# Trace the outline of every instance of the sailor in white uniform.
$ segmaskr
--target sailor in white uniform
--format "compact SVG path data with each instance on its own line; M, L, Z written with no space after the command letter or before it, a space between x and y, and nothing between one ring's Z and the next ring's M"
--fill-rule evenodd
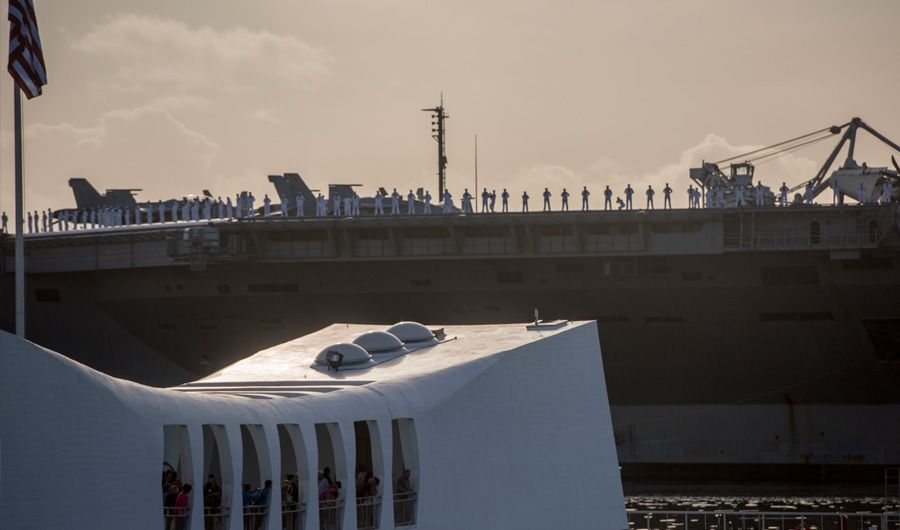
M501 204L502 212L504 213L508 213L508 204L509 194L506 188L504 188L502 193L501 194Z
M833 194L833 205L838 205L839 203L840 188L839 183L837 179L833 179L831 183L831 187Z
M271 216L271 201L267 194L264 195L263 204L263 211L264 217L268 218L269 217Z
M280 196L280 204L279 202L281 216L283 220L288 217L288 201L286 196Z
M529 208L528 203L529 197L527 193L527 191L523 191L522 200L522 212L529 212Z
M886 204L890 203L893 190L893 184L891 180L885 179L882 186L882 204Z
M343 212L345 216L349 216L353 215L352 206L352 199L349 195L343 198Z
M247 197L247 213L246 211L248 217L255 217L256 213L254 205L255 205L255 196L250 192Z
M864 182L860 181L859 186L859 204L861 205L865 204L866 199L866 195Z
M442 213L447 214L452 213L452 196L449 191L450 190L445 190L442 199Z
M213 215L212 211L213 204L211 199L207 197L204 201L204 218L208 220L212 219Z
M415 215L415 196L411 189L407 196L407 215Z
M462 198L463 200L463 212L469 214L467 213L472 213L472 203L471 205L472 195L469 193L467 188L465 188Z
M746 202L744 196L745 191L743 186L736 186L735 189L735 195L736 207L742 207L746 205Z
M221 196L219 196L216 201L217 207L217 217L224 220L225 216L226 207L225 202L222 201Z
M131 223L131 208L129 207L125 207L124 210L124 225L128 227ZM68 223L66 219L65 227L66 225L66 230L68 230Z
M0 214L0 222L2 222L2 233L4 234L8 234L8 217L5 211L3 211L1 216Z
M339 194L335 193L333 200L333 216L337 217L341 215L341 199Z
M715 206L719 208L724 208L725 206L724 193L725 195L725 187L721 184L717 184L715 192L716 192L716 202Z
M374 215L384 215L383 206L383 199L384 197L380 190L378 190L374 198Z
M138 225L142 224L142 214L141 209L139 206L135 208L135 224Z
M301 193L297 193L295 201L296 203L296 213L297 217L304 217L305 213L304 211L305 201L305 196Z
M813 204L813 193L814 189L812 184L810 181L806 186L804 194L805 204Z
M431 204L432 196L431 196L429 191L427 190L425 191L424 200L424 213L427 214L431 214Z
M233 216L234 211L233 204L231 200L230 196L226 198L225 207L225 218L230 220Z
M783 207L787 206L789 189L784 181L780 189L779 188L781 206Z
M401 195L396 191L395 187L391 195L391 215L399 215L400 211L399 203Z

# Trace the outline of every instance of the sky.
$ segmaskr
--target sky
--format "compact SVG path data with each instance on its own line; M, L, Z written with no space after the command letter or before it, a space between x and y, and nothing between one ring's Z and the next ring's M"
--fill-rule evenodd
M430 136L430 116L419 109L437 105L442 92L447 112L448 187L458 198L464 188L475 191L474 138L478 137L478 187L537 195L546 185L556 194L588 186L598 199L607 183L619 195L627 182L638 189L671 183L677 206L685 206L688 168L859 117L900 144L900 0L703 1L365 0L35 0L49 80L42 96L24 103L26 206L28 210L75 206L68 178L86 177L98 188L141 188L138 199L155 200L200 193L204 188L223 197L248 189L258 197L275 193L265 176L298 171L311 186L324 189L328 183L359 183L365 196L381 186L404 190L423 187L436 194L436 144ZM775 189L784 181L797 185L813 176L838 138L760 166L756 176ZM0 82L0 210L13 210L12 83ZM869 137L861 137L856 158L873 166L890 166L890 150Z

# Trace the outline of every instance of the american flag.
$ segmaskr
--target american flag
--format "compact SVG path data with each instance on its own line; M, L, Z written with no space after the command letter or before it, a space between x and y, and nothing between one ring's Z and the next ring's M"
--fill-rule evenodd
M8 70L18 86L29 99L42 94L42 88L47 82L46 73L41 44L34 8L32 0L9 0L10 41Z

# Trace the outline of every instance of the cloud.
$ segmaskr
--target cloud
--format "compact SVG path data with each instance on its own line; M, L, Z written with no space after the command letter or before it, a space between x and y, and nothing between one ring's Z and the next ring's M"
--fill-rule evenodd
M108 88L138 91L158 89L168 92L244 91L278 85L306 89L314 88L331 74L330 67L334 59L328 52L289 35L279 35L266 31L252 31L241 27L220 31L209 26L191 27L181 21L134 14L117 15L83 36L71 40L70 45L74 50L118 65L115 73L104 79L103 85Z
M219 151L219 145L204 135L189 128L164 109L149 107L118 109L104 113L93 126L81 127L69 123L30 125L26 132L27 145L26 166L28 201L36 207L75 206L67 181L71 177L87 177L101 193L104 188L140 188L145 191L139 197L150 200L168 198L165 194L182 195L201 191L187 188L185 182L199 182L207 175Z
M616 196L624 196L623 191L628 183L636 190L636 205L643 205L644 192L649 184L659 191L668 183L673 190L673 206L686 208L687 202L686 190L692 182L689 175L690 168L700 166L704 160L712 162L763 147L759 145L732 145L723 137L709 133L703 140L682 152L677 160L644 174L628 174L621 164L612 159L602 158L583 168L572 168L562 165L540 164L522 168L510 181L515 183L516 189L527 189L532 197L547 186L554 195L554 205L558 205L558 195L564 186L575 198L584 185L592 192L593 208L602 207L602 189L608 184ZM814 161L805 157L788 154L778 158L758 165L754 176L776 191L782 181L798 183L813 176L818 168ZM570 206L580 206L580 198L575 202L570 198ZM657 206L661 206L661 196L657 194ZM722 170L728 172L727 164L723 164Z
M269 111L265 109L260 108L250 113L250 117L256 120L268 123L279 123L280 121L276 116Z

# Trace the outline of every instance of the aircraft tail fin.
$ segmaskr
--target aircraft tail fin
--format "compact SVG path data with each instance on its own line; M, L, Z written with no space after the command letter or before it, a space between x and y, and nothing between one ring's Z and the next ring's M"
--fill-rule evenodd
M291 193L290 193L289 197L295 197L298 192L303 195L307 204L315 204L316 197L311 190L298 173L285 173L283 178Z
M103 198L95 188L91 185L87 179L83 178L70 178L69 184L73 191L77 209L83 209L102 206Z

